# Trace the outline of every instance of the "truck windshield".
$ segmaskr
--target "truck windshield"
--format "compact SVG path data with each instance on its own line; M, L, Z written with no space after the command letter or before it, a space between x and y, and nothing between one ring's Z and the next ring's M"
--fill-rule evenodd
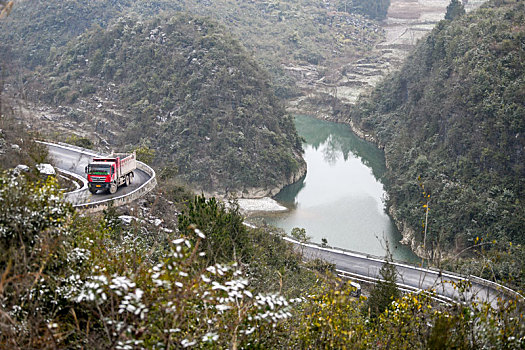
M110 165L95 165L91 164L93 165L89 165L88 172L89 174L94 175L108 175L110 171Z

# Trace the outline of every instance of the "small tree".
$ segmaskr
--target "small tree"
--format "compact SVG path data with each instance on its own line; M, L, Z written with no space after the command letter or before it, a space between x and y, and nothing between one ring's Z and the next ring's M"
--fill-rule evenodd
M423 208L425 209L425 219L423 223L424 230L423 241L423 248L426 256L427 249L427 245L426 244L427 240L428 226L428 219L429 209L430 199L430 195L425 189L425 187L422 181L420 176L418 176L418 182L421 189L424 200Z
M194 237L195 227L201 230L206 237L205 246L201 248L206 252L207 258L209 263L225 263L235 261L244 263L251 254L252 248L247 230L243 223L244 218L239 211L238 203L230 202L229 208L214 198L207 199L202 195L200 196L195 196L194 200L188 204L188 210L181 213L178 217L178 226L181 233L189 237Z
M303 255L303 244L307 243L312 238L306 234L306 230L303 228L294 227L291 232L291 236L298 241L301 245L301 255Z
M371 292L366 305L371 319L375 319L389 307L393 301L399 298L401 294L396 284L397 271L395 267L392 263L390 253L379 271L381 279L375 286Z
M151 164L155 157L155 150L151 148L147 145L146 144L142 144L142 145L136 148L135 150L137 158L137 160L141 161L147 164Z
M445 19L448 20L452 20L465 14L465 10L463 4L458 0L451 0L450 4L447 6L447 10L445 15Z
M306 230L304 228L300 228L296 227L292 229L291 234L292 237L301 243L305 243L309 241L311 238L306 234Z

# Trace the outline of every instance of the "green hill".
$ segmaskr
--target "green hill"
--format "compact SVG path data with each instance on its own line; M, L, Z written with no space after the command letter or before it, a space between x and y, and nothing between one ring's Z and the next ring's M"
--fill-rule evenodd
M278 94L285 97L299 93L295 84L296 77L285 69L282 65L313 65L323 70L329 67L333 70L333 60L347 59L351 57L360 57L383 36L375 21L364 16L383 17L389 4L389 0L338 0L329 2L309 0L256 1L234 0L218 0L214 1L188 0L181 1L161 0L144 1L130 0L100 1L74 0L34 0L16 2L10 16L0 23L0 56L3 62L20 62L20 70L46 64L48 58L69 41L97 24L104 28L118 17L128 15L140 17L144 20L162 13L174 14L181 11L214 19L221 23L250 50L253 50L260 64L269 71Z
M119 15L120 11L126 6L127 1L114 1L109 4L105 1L73 0L53 1L38 0L34 1L16 1L10 15L0 22L0 57L4 64L9 63L18 65L22 68L32 68L36 66L46 64L49 54L63 46L71 39L81 34L93 25L107 26L109 21Z
M41 79L33 83L35 98L50 104L70 106L81 131L101 133L108 142L118 145L143 145L155 149L157 164L170 165L183 179L204 190L219 190L237 191L252 188L274 189L287 183L304 171L301 144L292 121L272 92L267 74L261 69L243 47L213 21L184 15L173 17L163 17L143 22L131 17L123 18L106 30L101 28L90 30L68 45L64 52L52 57L54 64L43 68Z
M310 65L325 75L325 68L335 59L362 56L382 35L375 21L362 16L383 17L388 1L349 1L321 2L309 0L293 1L225 1L207 2L192 0L177 2L162 0L148 1L122 0L109 2L76 0L58 1L17 1L10 16L0 23L0 56L9 94L29 99L37 110L55 105L54 115L65 116L66 123L51 123L57 133L80 132L85 136L91 133L95 144L101 143L110 148L143 145L156 149L156 160L204 190L243 190L247 188L265 188L275 192L278 187L298 176L304 168L298 139L293 125L274 96L291 96L300 93L294 82L302 76L286 66ZM202 20L205 28L182 28L165 42L158 43L154 25L164 26L166 21L153 18L168 18L181 12L213 18L225 26L220 28L208 20ZM268 77L258 66L270 72ZM244 44L234 42L233 35ZM162 35L172 35L159 29Z
M366 131L372 133L384 148L389 170L387 177L390 198L388 203L406 235L413 231L421 243L426 201L423 194L430 195L427 249L437 246L460 249L480 241L476 237L502 242L525 243L523 232L525 213L523 202L525 195L525 59L525 10L523 2L507 1L493 1L473 13L459 17L451 21L444 20L423 40L401 69L378 86L369 98L363 100L350 114L353 121Z

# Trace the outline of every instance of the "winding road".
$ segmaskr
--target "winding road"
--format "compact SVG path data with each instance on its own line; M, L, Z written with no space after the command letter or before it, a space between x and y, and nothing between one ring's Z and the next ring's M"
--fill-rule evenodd
M521 295L510 289L490 281L473 276L461 276L449 272L423 268L393 261L397 271L397 284L400 289L407 291L434 291L433 298L446 303L470 301L483 301L489 303L496 308L499 300L513 298L524 299ZM375 282L380 279L380 270L385 261L379 258L333 248L322 247L312 244L302 244L290 238L284 238L295 244L300 245L305 259L312 259L319 258L334 265L338 274L343 277L362 282Z
M400 263L394 262L397 272L397 283L400 289L414 291L433 290L435 299L446 302L457 302L473 300L489 302L496 308L499 299L513 297L524 299L521 295L503 286L475 277L469 276L463 277L448 272L432 270ZM339 275L358 281L376 282L380 277L380 270L385 260L357 253L324 247L311 244L302 244L290 238L284 238L289 241L300 246L305 258L310 259L320 258L330 263L334 264ZM123 186L114 194L90 194L85 185L81 188L67 194L66 198L77 207L83 208L93 211L101 210L111 203L118 205L128 203L148 192L156 185L156 179L155 172L145 164L138 162L141 168L147 170L136 169L134 181L130 186ZM60 170L85 182L84 169L92 157L97 156L95 153L69 145L61 145L44 142L47 146L54 165ZM461 281L466 281L465 288L457 287L462 285Z
M145 191L141 191L139 195L143 194L156 185L155 172L147 166L143 165L149 169L153 176L147 172L138 168L134 172L134 178L132 183L128 186L121 186L115 194L99 193L95 194L91 194L85 185L80 189L66 194L66 199L72 203L75 207L81 207L92 208L99 203L107 205L110 202L115 202L118 198L122 204L127 203L131 200L137 198L137 192L154 179L154 183ZM48 147L50 158L51 156L53 164L59 171L61 170L65 173L74 176L80 180L86 181L84 169L92 158L99 155L88 150L81 149L70 145L61 145L43 142ZM121 200L130 195L134 197L129 200ZM101 209L105 206L100 206Z

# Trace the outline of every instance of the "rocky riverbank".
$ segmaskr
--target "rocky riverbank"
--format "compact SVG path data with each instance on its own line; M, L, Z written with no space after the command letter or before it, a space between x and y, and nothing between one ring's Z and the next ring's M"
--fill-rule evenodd
M279 185L271 188L265 188L261 187L253 188L245 188L241 190L230 192L219 191L210 193L208 192L202 192L208 197L215 197L224 200L231 198L236 199L242 212L246 215L248 215L259 212L280 212L288 210L287 208L281 205L272 198L276 195L285 187L298 181L306 175L307 169L307 164L303 161L296 172L290 175L286 181Z

